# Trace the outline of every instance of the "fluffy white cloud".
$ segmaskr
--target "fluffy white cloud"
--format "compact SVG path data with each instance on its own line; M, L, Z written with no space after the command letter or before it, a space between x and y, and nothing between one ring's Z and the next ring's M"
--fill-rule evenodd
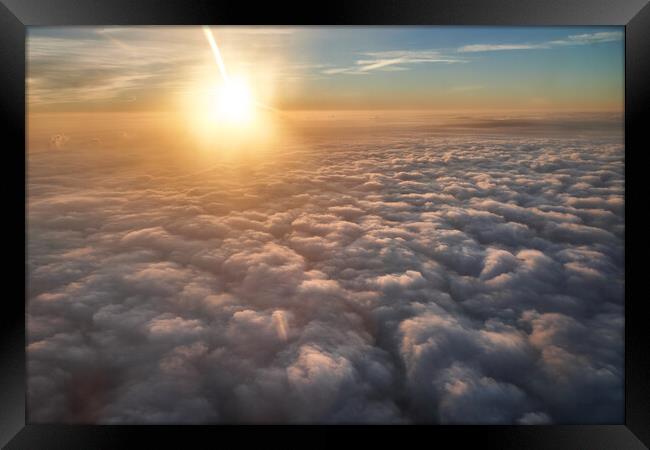
M182 170L162 156L156 165L133 166L131 156L99 149L86 153L74 136L62 150L30 153L29 196L28 411L32 422L165 423L173 422L464 423L619 423L623 417L623 149L620 142L598 137L580 139L482 136L434 136L415 126L406 133L391 132L359 139L329 140L286 150L292 157L225 162L190 177L169 175Z

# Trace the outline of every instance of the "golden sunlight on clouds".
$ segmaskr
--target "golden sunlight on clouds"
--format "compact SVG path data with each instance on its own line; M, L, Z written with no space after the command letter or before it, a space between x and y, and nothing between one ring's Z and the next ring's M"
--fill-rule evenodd
M515 28L413 27L302 27L29 27L27 44L26 241L27 284L26 315L27 409L30 423L156 424L583 424L622 423L624 416L625 167L623 103L623 29L546 27Z
M251 56L243 45L238 52L229 47L223 55L212 32L208 27L204 27L204 33L207 40L203 53L211 51L214 59L195 72L188 88L182 91L180 97L180 106L177 110L180 125L189 129L197 148L209 153L216 152L231 156L237 153L261 152L272 146L277 130L279 111L269 105L273 103L273 93L277 81L274 75L277 71L273 61L254 58L265 70L252 71Z

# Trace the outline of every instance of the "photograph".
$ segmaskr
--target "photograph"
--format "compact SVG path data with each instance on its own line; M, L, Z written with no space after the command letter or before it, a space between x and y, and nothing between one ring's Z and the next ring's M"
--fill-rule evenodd
M27 26L25 41L25 359L26 421L30 424L145 425L153 424L395 425L625 425L625 149L626 35L625 26L423 26L103 25L99 26Z

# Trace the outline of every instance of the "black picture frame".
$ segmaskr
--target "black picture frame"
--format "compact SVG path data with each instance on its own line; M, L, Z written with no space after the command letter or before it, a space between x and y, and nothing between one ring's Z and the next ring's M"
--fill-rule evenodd
M645 241L636 230L642 226L631 222L629 213L643 193L643 185L634 174L647 147L644 128L650 102L650 5L647 0L373 0L330 0L326 2L288 3L284 6L277 2L253 3L229 0L220 1L200 0L0 0L0 117L4 130L2 192L6 210L3 223L10 253L5 256L5 284L13 288L5 291L0 319L0 353L2 360L0 375L0 444L10 449L70 448L129 448L142 444L180 447L204 442L211 447L222 445L227 438L236 438L239 446L252 439L277 440L279 432L292 433L295 445L312 445L305 432L317 432L319 444L332 444L347 440L350 433L359 432L363 438L402 443L416 434L437 446L451 443L462 448L467 445L508 449L541 448L632 449L650 447L650 365L646 350L650 337L644 312L645 296L633 296L632 252L644 247ZM625 421L624 425L554 426L443 426L388 427L312 426L106 426L38 425L26 423L25 396L25 299L26 265L17 264L25 255L25 49L26 27L33 25L144 25L149 24L356 25L625 25L625 219L626 229L625 252Z

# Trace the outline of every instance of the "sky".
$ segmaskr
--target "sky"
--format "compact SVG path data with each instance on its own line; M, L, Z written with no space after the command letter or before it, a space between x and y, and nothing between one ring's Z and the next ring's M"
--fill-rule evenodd
M625 164L623 134L623 29L610 27L550 28L418 27L211 28L219 52L213 49L202 27L29 28L28 32L27 221L27 418L32 423L159 424L190 423L619 424L624 422Z
M472 27L441 26L433 27L211 27L228 71L246 78L254 89L256 98L277 109L394 109L483 110L506 109L569 111L622 111L624 82L624 29L619 27ZM208 84L221 82L221 76L201 27L30 27L28 31L28 102L31 111L135 111L174 110L195 96L200 97Z

